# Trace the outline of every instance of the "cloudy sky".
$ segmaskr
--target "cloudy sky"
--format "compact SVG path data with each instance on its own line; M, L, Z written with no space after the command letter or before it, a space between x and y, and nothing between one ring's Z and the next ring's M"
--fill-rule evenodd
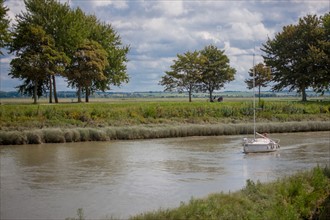
M253 58L252 53L256 53L256 62L262 61L260 47L268 38L272 38L276 33L281 31L283 26L297 23L298 19L308 14L322 15L330 10L330 0L232 0L215 0L211 1L193 0L61 0L61 2L68 2L72 8L79 7L88 14L94 14L101 20L112 24L114 28L119 34L124 44L129 45L131 49L128 55L127 71L130 78L130 82L119 87L113 87L111 91L124 91L128 92L139 91L162 91L163 87L158 84L165 71L169 69L177 54L182 54L188 51L200 50L206 46L212 44L225 51L230 60L231 66L237 70L235 80L225 86L224 90L246 90L245 80L248 76L248 69L252 67ZM0 91L13 91L20 81L8 78L9 64L11 56L7 55L1 58L1 76ZM23 0L6 0L5 4L9 9L9 16L13 21L16 14L20 13L25 8ZM58 79L59 90L69 90L64 80Z

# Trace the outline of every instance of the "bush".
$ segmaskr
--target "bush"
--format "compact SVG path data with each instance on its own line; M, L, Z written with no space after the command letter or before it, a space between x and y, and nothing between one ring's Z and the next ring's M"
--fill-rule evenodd
M0 131L0 145L18 145L27 144L27 138L25 134L23 132L15 131L6 132Z
M43 139L43 135L41 131L33 130L35 131L30 131L26 132L26 135L28 144L40 144L44 142Z
M59 129L46 129L44 130L43 131L43 137L45 143L63 143L65 142L65 138L63 132Z

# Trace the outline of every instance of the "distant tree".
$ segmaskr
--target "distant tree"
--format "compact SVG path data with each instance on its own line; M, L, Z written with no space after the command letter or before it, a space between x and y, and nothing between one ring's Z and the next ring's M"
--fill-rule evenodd
M324 83L323 79L328 79L329 71L329 58L328 60L329 51L323 51L321 45L325 38L329 41L327 36L325 36L322 30L321 21L316 15L307 15L306 17L300 18L298 24L285 26L281 32L275 35L274 39L270 39L264 44L262 49L266 54L264 57L264 61L266 65L272 67L272 72L273 80L276 84L273 86L273 90L279 91L289 87L289 91L296 90L302 94L302 102L307 100L306 90L310 87L314 88L315 91L320 91L329 86L329 80Z
M64 53L59 53L55 48L53 39L48 35L45 32L40 26L24 25L22 26L18 26L13 37L13 41L10 47L11 52L15 51L16 58L11 61L11 70L9 74L14 78L18 78L24 80L24 83L18 87L20 92L33 95L34 103L37 103L37 97L42 95L43 91L47 88L47 86L50 81L51 76L54 71L64 71L64 66L68 61L68 59Z
M4 6L4 0L0 0L0 49L1 49L5 47L10 41L10 33L8 29L9 29L9 25L10 21L6 17L8 9L8 8ZM3 55L2 51L0 50L0 55Z
M253 89L254 85L256 87L258 87L259 101L260 103L261 93L260 95L261 89L261 87L267 87L271 80L272 80L271 71L270 67L265 66L263 63L259 63L249 70L249 75L251 78L245 80L248 89ZM253 83L253 77L255 74L255 83Z
M160 82L160 85L165 86L165 91L175 91L182 92L187 91L189 95L189 102L193 101L192 100L192 93L198 90L198 84L200 80L201 74L200 70L203 62L198 51L190 52L188 51L182 55L178 54L177 56L177 60L174 60L174 64L171 67L171 71L166 71Z
M199 89L204 92L208 91L210 101L213 101L213 97L212 95L214 90L219 90L224 87L224 84L234 80L234 76L236 72L235 68L230 67L228 57L225 55L223 50L219 50L216 46L211 45L204 47L204 49L200 51L203 60L203 64L200 69L201 75L199 80L200 84L199 85Z
M89 103L89 96L94 85L99 81L105 80L106 76L104 75L104 71L108 63L107 58L107 54L100 44L94 41L85 40L87 41L79 47L76 52L71 66L71 78L69 78L69 81L72 86L76 86L78 89L78 102L81 102L81 91L84 90L85 92L85 101Z

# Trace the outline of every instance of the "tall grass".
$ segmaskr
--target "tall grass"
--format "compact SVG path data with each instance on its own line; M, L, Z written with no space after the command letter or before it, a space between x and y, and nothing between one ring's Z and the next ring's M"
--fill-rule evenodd
M329 205L326 201L330 198L330 183L329 168L323 168L317 167L310 171L302 172L292 176L281 179L271 183L266 184L256 183L247 179L246 187L240 191L233 193L225 194L223 193L213 194L204 199L196 199L192 198L188 203L182 203L178 208L172 209L163 209L138 215L130 218L135 220L142 219L146 220L157 219L251 219L319 219L327 219L329 216Z
M242 101L242 102L209 103L205 102L182 103L178 102L134 102L112 103L94 103L47 105L0 105L0 124L1 130L13 130L50 127L59 127L63 128L80 127L97 127L118 126L148 124L174 124L181 123L206 124L243 122L252 121L253 111L251 102ZM309 102L305 103L282 101L269 101L262 104L263 108L257 111L258 121L261 122L276 121L280 122L297 121L320 121L329 120L330 116L330 102Z
M0 145L36 144L45 143L55 143L73 142L96 141L121 140L161 138L176 137L199 136L232 135L245 134L249 134L253 133L253 125L245 123L233 124L234 123L227 124L221 123L223 124L179 124L175 125L163 124L144 125L124 126L113 126L98 128L51 128L35 129L24 131L0 131ZM310 122L305 122L261 123L256 127L259 132L275 133L292 132L317 131L330 131L330 123L326 121L322 122Z

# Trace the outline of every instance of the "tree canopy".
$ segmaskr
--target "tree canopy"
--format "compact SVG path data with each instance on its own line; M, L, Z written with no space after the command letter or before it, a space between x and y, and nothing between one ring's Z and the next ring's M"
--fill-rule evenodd
M69 61L68 57L63 53L57 51L53 39L39 26L27 25L25 26L20 26L14 36L14 40L11 48L16 51L16 57L11 62L11 72L9 73L12 77L24 80L24 83L17 88L23 93L32 94L35 104L37 101L37 96L41 96L44 90L46 90L51 77L52 73L57 72L64 72L64 67Z
M199 52L196 51L192 52L189 51L183 54L184 55L177 54L177 60L172 61L175 63L171 67L171 71L167 71L165 76L163 76L160 82L161 85L165 86L165 91L173 91L175 90L179 92L187 91L189 95L189 102L193 101L192 100L192 93L198 91L198 86L200 81L201 75L201 67L203 62Z
M47 70L33 73L18 73L22 70L13 66L16 61L13 62L11 74L13 78L29 78L29 74L39 74L41 79L45 74L49 76L47 80L40 81L37 87L42 87L50 92L50 102L52 102L52 90L57 103L55 76L65 77L69 85L77 88L79 95L78 99L81 101L79 92L84 91L86 95L86 102L91 92L98 90L105 90L110 89L110 85L119 86L129 80L126 70L127 54L130 48L122 44L120 37L110 25L100 21L93 15L87 15L79 8L71 9L67 3L63 4L55 0L25 0L26 11L19 14L16 19L17 23L14 27L13 33L14 35L10 50L18 55L18 59L22 59L24 53L30 53L27 51L22 51L24 47L37 48L40 42L36 41L27 41L25 45L20 45L26 34L23 30L27 27L36 27L53 43L51 44L52 54L43 59L44 65L51 66ZM23 83L20 87L22 92L27 84ZM27 65L35 66L28 62ZM58 56L54 61L54 57Z
M212 94L214 90L218 90L224 87L224 84L233 80L236 69L229 67L229 60L222 50L219 50L216 46L210 45L206 46L202 51L187 52L182 55L177 54L177 59L171 67L171 71L166 71L160 82L161 85L165 86L165 91L173 91L175 90L180 92L187 91L189 95L189 100L191 103L191 98L192 92L199 92L197 91L209 92L210 101L213 101Z
M282 32L276 34L274 39L268 39L262 49L266 54L264 58L266 65L272 67L272 74L275 85L273 86L273 90L278 91L288 88L290 90L296 90L302 94L302 101L307 101L306 91L308 88L312 88L317 92L323 92L327 89L329 89L330 80L329 79L329 43L328 26L329 14L324 17L323 21L315 15L308 15L302 18L300 18L298 24L292 25L284 26Z
M8 9L8 8L4 6L4 0L0 0L0 48L4 48L10 41L10 33L8 29L9 29L9 24L10 22L8 18L6 18L7 13ZM3 55L3 53L0 49L0 55Z
M224 54L225 50L219 50L216 46L210 45L204 48L204 49L200 51L201 55L203 58L203 65L201 66L200 91L206 92L206 90L209 94L210 101L213 101L213 97L212 95L214 90L219 90L224 87L225 84L229 82L234 80L234 76L237 71L229 65L229 58Z

